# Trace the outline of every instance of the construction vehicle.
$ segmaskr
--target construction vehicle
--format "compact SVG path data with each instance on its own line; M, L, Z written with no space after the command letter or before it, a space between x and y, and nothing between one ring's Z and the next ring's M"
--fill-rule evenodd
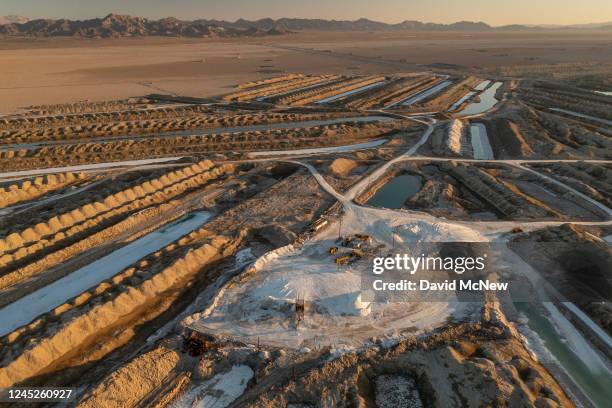
M311 230L311 231L316 232L323 228L328 224L328 220L324 219L318 219L317 221L313 223Z
M355 234L356 237L365 243L369 244L372 242L372 238L370 235L364 234Z
M332 255L337 253L338 251L338 247L334 246L333 246L329 248L328 251Z
M351 258L349 255L343 255L345 256L341 256L335 259L335 263L339 265L344 265L348 264Z
M364 255L363 251L360 249L353 249L353 252L352 250L351 255L357 258L362 258Z

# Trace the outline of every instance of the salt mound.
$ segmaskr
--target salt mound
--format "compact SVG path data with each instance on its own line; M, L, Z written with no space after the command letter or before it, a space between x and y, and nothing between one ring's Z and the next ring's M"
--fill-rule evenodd
M179 362L180 358L179 353L160 347L139 356L114 372L97 385L93 390L89 391L86 397L80 406L85 407L118 406L127 406L134 405L161 384L166 377L172 372Z
M461 146L461 139L464 129L464 125L462 121L455 119L451 123L448 134L447 145L448 149L453 153L460 154Z
M349 174L358 164L353 160L348 159L344 158L337 158L330 164L329 169L332 173L343 177Z
M197 330L224 333L251 341L259 340L266 343L294 347L325 344L357 344L384 331L394 337L406 329L421 333L447 323L449 316L465 316L470 310L452 299L446 302L430 302L412 297L410 302L367 302L362 299L362 274L370 272L371 264L369 260L357 261L347 266L336 265L328 250L335 245L338 237L337 222L299 247L283 247L281 251L274 251L259 259L249 273L225 286L206 313L190 316L184 323ZM359 233L369 235L389 250L393 245L396 251L419 255L422 250L420 243L441 242L488 242L487 237L467 223L447 222L422 213L402 212L350 205L346 209L342 224L342 236ZM296 303L304 301L304 318L296 324Z
M323 259L318 262L306 259L304 263L297 264L298 259L292 258L295 262L294 267L301 272L297 273L286 267L293 261L284 258L272 261L268 267L270 272L260 281L255 281L249 296L243 299L244 303L249 303L251 310L275 310L271 314L290 312L285 306L291 305L298 299L303 299L319 312L332 315L367 315L369 303L361 301L360 285L361 281L359 273L349 270L339 271Z
M330 315L346 315L367 316L371 313L370 302L362 301L362 296L360 291L343 293L336 296L325 298L318 302Z

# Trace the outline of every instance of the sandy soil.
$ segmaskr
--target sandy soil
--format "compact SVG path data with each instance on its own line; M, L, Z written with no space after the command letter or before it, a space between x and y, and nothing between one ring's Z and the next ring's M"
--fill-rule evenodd
M449 63L469 67L495 68L504 65L524 65L562 62L605 61L612 57L612 50L609 46L612 32L569 33L559 32L535 33L364 33L326 33L308 32L276 37L232 40L197 40L161 38L109 40L38 39L34 40L4 39L0 42L0 112L6 113L20 107L38 103L55 103L82 100L107 100L159 92L206 96L228 92L233 85L265 76L287 72L322 73L387 73L415 69L415 64Z

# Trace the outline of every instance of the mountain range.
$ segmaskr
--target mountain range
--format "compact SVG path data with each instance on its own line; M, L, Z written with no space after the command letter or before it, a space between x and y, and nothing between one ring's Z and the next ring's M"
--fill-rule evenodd
M182 37L232 37L278 35L296 31L312 30L323 31L469 31L473 32L496 31L539 30L558 28L587 29L612 29L612 23L578 25L562 27L558 26L542 26L510 25L493 27L483 22L462 21L450 24L426 23L408 20L395 24L384 23L362 18L355 21L290 18L273 19L269 18L252 21L240 19L233 22L201 19L190 21L179 20L171 17L155 20L125 15L110 14L102 18L83 20L53 19L39 19L31 20L17 16L0 17L0 35L9 36L44 37L69 37L92 38L155 36Z
M554 24L532 26L535 27L555 29L608 29L612 28L612 21L609 22L599 23L575 24L569 25L552 25Z
M125 15L110 14L105 17L85 20L51 19L39 19L31 20L21 23L16 22L0 25L0 35L9 36L44 37L108 38L119 37L163 36L172 37L234 37L276 35L285 33L284 28L273 26L263 28L256 24L244 25L233 25L229 23L217 22L204 20L184 21L172 17L158 20L151 20L141 17L136 17Z

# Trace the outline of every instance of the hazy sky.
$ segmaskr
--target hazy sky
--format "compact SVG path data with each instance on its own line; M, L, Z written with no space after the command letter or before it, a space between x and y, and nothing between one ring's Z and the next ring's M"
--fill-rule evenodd
M32 18L42 17L79 19L99 17L111 12L155 18L171 16L184 19L211 18L234 20L238 18L255 19L267 17L293 17L339 19L356 19L362 17L389 22L399 22L405 20L415 20L444 23L463 20L482 21L495 25L515 23L530 24L568 24L612 21L612 0L399 0L0 0L0 15L16 14Z

